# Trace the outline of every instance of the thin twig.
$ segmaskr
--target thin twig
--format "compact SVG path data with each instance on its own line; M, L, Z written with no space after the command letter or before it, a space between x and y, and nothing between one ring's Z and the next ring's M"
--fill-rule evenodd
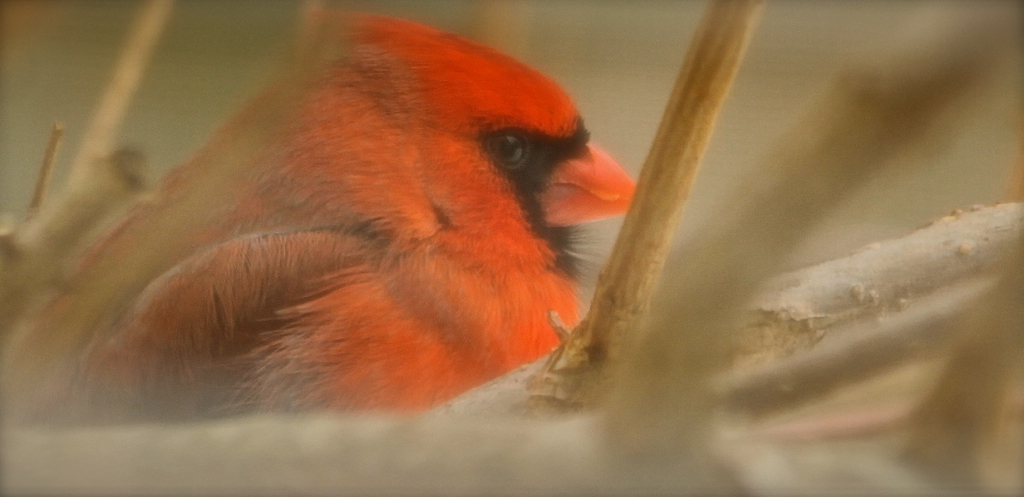
M144 161L137 152L119 151L99 161L90 168L91 172L83 182L67 189L24 222L18 225L6 236L0 235L0 248L7 247L5 264L0 265L0 339L6 338L11 327L35 301L46 298L56 288L66 283L66 270L85 248L98 229L137 200L143 188L140 176Z
M74 184L82 181L88 170L100 158L110 153L126 110L137 89L154 48L170 16L174 0L148 0L140 6L110 80L84 134L73 162L68 182Z
M56 157L64 132L63 124L59 122L54 122L51 131L47 146L35 187L33 197L28 207L29 217L37 211L44 201L48 191Z
M618 357L622 336L637 328L648 309L674 234L698 172L719 112L730 89L762 6L762 1L717 0L709 4L682 67L649 154L640 175L635 196L618 237L608 263L600 275L589 312L560 350L556 359L537 382L536 394L572 404L586 402L589 395L579 388L593 386L592 375L600 371L606 359Z
M122 167L124 163L136 164L138 160L121 161L121 154L110 155L110 148L125 111L137 87L155 45L169 17L174 0L149 0L141 5L132 25L111 79L84 135L68 176L62 197L50 207L43 209L18 227L7 245L18 251L31 254L16 264L1 268L0 300L5 304L0 310L0 337L6 339L11 328L45 291L51 291L72 258L78 255L88 236L114 213L135 200L142 186L135 167Z

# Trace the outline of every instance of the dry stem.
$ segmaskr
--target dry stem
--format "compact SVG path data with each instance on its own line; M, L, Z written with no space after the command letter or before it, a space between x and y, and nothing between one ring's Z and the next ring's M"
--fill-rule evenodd
M33 197L28 207L29 217L37 211L44 201L49 188L56 157L64 132L63 124L59 122L54 122L51 131L50 135L35 187Z
M90 174L80 183L66 189L55 201L49 203L3 238L6 249L0 258L0 326L0 342L6 339L11 328L35 303L48 297L57 287L66 284L66 272L72 261L76 259L98 229L112 216L123 212L126 206L134 202L142 188L141 170L145 162L139 153L121 151L100 160L90 168Z
M85 175L89 174L88 170L96 161L111 152L119 127L129 103L134 95L155 46L170 16L174 0L149 0L140 6L115 68L113 75L87 128L73 162L68 183L74 185L82 182Z
M726 98L761 9L762 1L718 0L710 3L699 25L639 179L635 197L619 234L608 263L600 275L589 312L556 354L555 358L535 383L537 396L571 404L592 402L590 390L607 357L613 360L618 356L623 335L638 328L648 309L672 239L699 168L718 114Z
M78 256L86 243L106 221L137 199L142 187L140 174L143 161L137 153L118 153L108 156L119 125L137 87L155 45L170 15L174 0L150 0L140 6L111 79L84 135L61 198L18 227L8 244L12 249L0 269L0 300L5 304L0 311L0 335L6 360L14 357L29 364L43 357L24 350L12 352L12 344L19 342L14 329L60 286L66 284L66 274L72 261ZM4 386L11 387L11 370L7 370L3 376ZM15 368L15 372L31 374L27 369ZM44 187L37 187L37 194L46 191ZM46 342L54 337L37 337ZM58 335L59 330L47 330Z

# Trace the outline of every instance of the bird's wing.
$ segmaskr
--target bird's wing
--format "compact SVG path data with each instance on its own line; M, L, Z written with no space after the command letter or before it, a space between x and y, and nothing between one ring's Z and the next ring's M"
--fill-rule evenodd
M348 278L369 271L366 244L358 237L333 229L249 235L220 243L188 258L152 282L111 330L97 338L84 356L75 388L89 396L88 404L114 413L110 417L184 418L231 412L239 385L255 366L251 353L266 343L267 339L295 318L294 308L345 285Z

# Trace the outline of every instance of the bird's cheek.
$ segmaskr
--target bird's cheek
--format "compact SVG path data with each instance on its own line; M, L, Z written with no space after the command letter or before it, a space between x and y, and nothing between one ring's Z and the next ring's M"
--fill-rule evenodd
M635 183L615 160L606 152L592 143L584 156L566 161L558 166L552 174L551 184L540 197L545 214L545 221L552 226L568 226L624 214L630 205L635 187Z

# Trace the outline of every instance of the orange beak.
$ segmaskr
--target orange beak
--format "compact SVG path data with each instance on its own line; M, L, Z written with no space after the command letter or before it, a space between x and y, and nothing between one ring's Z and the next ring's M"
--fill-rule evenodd
M550 185L540 198L545 214L545 221L552 226L568 226L624 214L629 207L635 187L635 183L615 160L606 152L592 143L584 156L566 161L557 167L553 173Z

